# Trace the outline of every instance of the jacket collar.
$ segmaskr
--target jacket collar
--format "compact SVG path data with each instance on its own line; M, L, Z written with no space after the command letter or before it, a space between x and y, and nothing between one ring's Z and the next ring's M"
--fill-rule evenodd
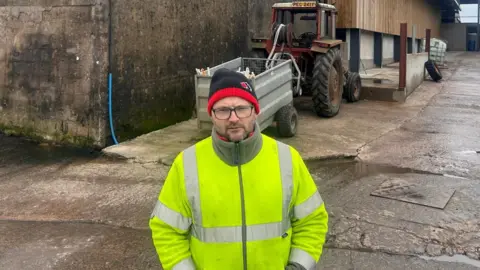
M217 134L214 128L212 130L212 142L214 150L218 157L226 163L231 166L242 165L249 162L255 158L260 151L262 147L263 141L261 132L258 123L255 123L255 127L253 132L247 138L242 141L238 142L232 142L228 141Z

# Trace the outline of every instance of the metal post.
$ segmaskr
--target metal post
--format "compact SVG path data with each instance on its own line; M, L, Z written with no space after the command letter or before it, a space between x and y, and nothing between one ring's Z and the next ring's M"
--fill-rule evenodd
M383 33L378 32L374 32L374 60L375 66L381 68L383 64Z
M361 47L360 37L361 33L360 29L356 28L358 29L349 29L350 35L350 58L349 63L350 71L355 72L360 72Z
M407 54L407 23L402 23L400 29L400 61L399 66L400 64L399 77L399 88L403 90L404 89L406 88L406 82Z
M337 17L336 16L336 12L332 11L331 14L332 14L331 17L331 27L332 31L331 35L333 40L337 39L336 38L336 21Z
M317 13L317 38L315 39L320 40L322 38L323 32L323 26L324 24L322 20L323 20L322 14L320 10L318 10Z
M476 43L477 47L477 51L480 51L480 0L478 0L477 15L477 39Z
M426 29L426 37L425 52L429 53L428 54L428 58L430 61L430 47L431 35L431 31L430 29Z

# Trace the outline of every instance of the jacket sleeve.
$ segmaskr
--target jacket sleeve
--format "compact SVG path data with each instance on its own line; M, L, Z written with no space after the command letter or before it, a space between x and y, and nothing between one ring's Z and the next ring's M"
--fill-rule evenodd
M190 250L188 235L192 221L190 208L186 194L184 182L182 160L182 154L178 155L169 171L149 221L149 226L151 230L153 243L164 270L175 269L195 269Z
M314 269L322 254L328 228L328 214L320 194L314 181L299 153L293 148L291 148L293 168L294 192L292 198L293 198L292 237L292 245L290 253L289 262L302 265L306 270Z

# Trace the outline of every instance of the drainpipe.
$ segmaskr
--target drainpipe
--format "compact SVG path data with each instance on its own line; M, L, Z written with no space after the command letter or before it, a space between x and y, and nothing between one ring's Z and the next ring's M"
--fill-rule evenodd
M113 123L112 108L112 5L111 0L109 0L109 15L108 36L108 104L109 122L111 135L114 143L117 146L118 142L115 135Z

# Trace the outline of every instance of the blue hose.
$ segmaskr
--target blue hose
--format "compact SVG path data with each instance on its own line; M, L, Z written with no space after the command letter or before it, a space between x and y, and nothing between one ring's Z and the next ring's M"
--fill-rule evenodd
M112 108L112 53L112 6L112 1L110 0L108 1L109 5L109 13L108 34L108 102L109 118L110 130L113 141L116 146L118 142L115 135L113 123Z
M109 117L110 129L111 135L115 145L119 144L116 138L113 125L112 108L112 73L109 73L108 82L108 101Z

